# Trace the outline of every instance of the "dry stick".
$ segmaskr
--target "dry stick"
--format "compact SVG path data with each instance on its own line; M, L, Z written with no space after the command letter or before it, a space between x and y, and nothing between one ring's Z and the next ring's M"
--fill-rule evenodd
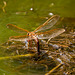
M49 75L58 68L62 65L64 64L62 63L61 63L55 67L47 73L44 75Z
M36 55L34 54L25 54L27 55L22 55L10 56L4 57L0 57L0 60L6 59L13 58L25 57L30 57Z
M5 9L7 3L5 2L7 1L3 1L4 5L2 8L3 12L5 13L6 12Z

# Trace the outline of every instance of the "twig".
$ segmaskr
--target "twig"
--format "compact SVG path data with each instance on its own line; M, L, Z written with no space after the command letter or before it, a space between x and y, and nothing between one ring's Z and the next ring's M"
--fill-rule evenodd
M7 4L6 1L3 1L4 5L2 8L3 12L6 13L5 8Z
M24 54L26 55L22 55L10 56L4 57L0 57L0 60L13 58L25 57L31 57L35 55L36 54Z
M62 65L64 64L62 63L61 63L55 67L47 73L44 75L49 75L58 68Z

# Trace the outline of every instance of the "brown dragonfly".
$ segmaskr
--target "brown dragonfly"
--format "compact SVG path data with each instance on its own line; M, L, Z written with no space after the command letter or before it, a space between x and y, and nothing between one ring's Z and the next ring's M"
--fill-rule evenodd
M48 39L48 41L53 38L57 36L65 31L65 29L61 29L57 28L59 29L54 29L50 30L56 23L59 19L60 17L57 15L55 15L53 16L46 21L46 22L35 29L34 31L30 32L29 31L16 26L17 25L9 24L8 23L7 27L17 32L23 33L27 33L27 35L19 36L13 36L8 39L11 41L19 41L27 43L24 45L27 45L30 39L31 41L32 39L35 40L35 41L37 45L37 50L39 53L39 39L43 40L44 39Z

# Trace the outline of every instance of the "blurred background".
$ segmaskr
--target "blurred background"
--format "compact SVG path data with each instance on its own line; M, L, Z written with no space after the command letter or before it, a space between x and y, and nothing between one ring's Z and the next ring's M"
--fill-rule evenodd
M13 24L19 27L26 29L30 31L32 31L40 25L44 23L48 18L54 15L58 15L62 18L62 22L59 24L63 27L67 28L68 31L75 29L75 0L0 0L0 44L6 42L10 36L22 35L18 33L15 33L15 32L11 30L6 27L7 24ZM4 62L4 60L2 64L2 60L0 63L1 64L0 66L3 68L0 68L0 75L18 75L14 72L15 73L10 73L11 71L9 69L6 71L7 68L3 66ZM29 75L32 73L28 74ZM37 75L39 74L34 74ZM8 65L7 63L6 65ZM33 73L31 74L33 75Z
M5 0L0 0L0 43L7 41L7 38L8 40L9 36L18 35L18 33L14 33L14 31L7 29L6 25L9 24L13 24L25 29L30 30L28 31L32 31L40 25L44 23L47 19L48 18L52 16L53 15L58 15L63 18L64 18L63 26L64 25L69 27L67 28L71 27L69 28L74 28L75 26L75 0L57 0L59 1L55 0L7 0L3 1Z

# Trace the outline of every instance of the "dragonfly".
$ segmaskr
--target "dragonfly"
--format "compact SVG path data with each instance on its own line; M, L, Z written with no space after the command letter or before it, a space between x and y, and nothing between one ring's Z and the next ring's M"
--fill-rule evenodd
M55 15L50 18L44 23L38 27L33 31L31 32L25 29L18 27L15 25L11 24L7 24L7 27L17 32L22 33L27 33L27 35L17 36L12 36L8 39L11 41L19 41L27 43L24 45L27 45L29 41L33 39L34 40L35 40L36 45L37 43L37 52L39 53L40 52L39 47L39 39L42 40L47 39L49 41L53 38L59 35L64 32L65 32L65 29L61 28L53 29L51 29L57 22L59 20L60 16L56 15Z

